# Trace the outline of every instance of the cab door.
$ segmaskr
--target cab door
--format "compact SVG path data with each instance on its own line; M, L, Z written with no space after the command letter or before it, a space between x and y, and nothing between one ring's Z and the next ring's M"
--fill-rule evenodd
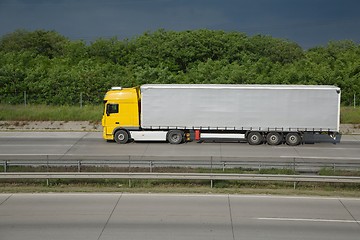
M104 127L106 127L106 134L113 134L114 129L121 125L120 120L121 119L120 112L120 105L117 103L112 103L110 102L106 104L105 110L104 123Z

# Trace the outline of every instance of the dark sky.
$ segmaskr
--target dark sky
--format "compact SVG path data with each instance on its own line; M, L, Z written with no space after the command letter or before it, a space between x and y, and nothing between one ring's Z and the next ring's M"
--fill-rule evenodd
M0 0L0 36L18 29L33 30L37 29L54 30L71 39L82 39L88 41L92 41L100 37L106 38L116 36L121 39L140 35L146 31L152 31L161 28L169 30L178 30L207 29L244 32L249 35L260 34L289 39L298 43L304 48L308 48L325 44L332 40L339 40L350 39L360 44L360 0L100 0Z

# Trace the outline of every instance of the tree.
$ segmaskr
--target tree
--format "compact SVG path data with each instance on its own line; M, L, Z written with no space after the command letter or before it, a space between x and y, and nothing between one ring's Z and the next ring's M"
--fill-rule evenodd
M52 31L38 30L31 32L24 30L18 30L13 33L8 34L2 37L0 41L0 51L7 52L19 52L28 51L32 52L36 55L43 55L52 58L63 54L63 50L64 46L69 40L56 32Z

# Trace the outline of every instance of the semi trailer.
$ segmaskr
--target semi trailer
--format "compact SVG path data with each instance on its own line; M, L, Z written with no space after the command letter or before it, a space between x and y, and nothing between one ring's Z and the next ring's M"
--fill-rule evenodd
M130 141L167 141L172 144L178 144L189 141L201 141L207 139L245 141L252 145L264 144L277 145L284 143L293 146L303 143L306 136L325 133L334 136L339 132L340 114L340 88L335 86L313 85L239 85L205 84L150 84L132 88L114 87L107 92L104 99L104 114L102 119L103 131L103 138L107 140L114 140L118 143L124 144Z

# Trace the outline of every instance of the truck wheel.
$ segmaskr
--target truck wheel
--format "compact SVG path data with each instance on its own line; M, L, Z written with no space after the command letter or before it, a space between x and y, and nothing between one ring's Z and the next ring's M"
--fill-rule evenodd
M167 134L167 141L171 144L179 144L183 141L183 137L184 133L182 131L178 130L170 130Z
M250 132L247 137L247 140L250 145L258 145L262 143L263 141L263 137L261 133L257 132Z
M129 135L127 131L123 130L120 130L116 132L114 137L116 142L119 144L123 144L127 143L129 139Z
M296 146L300 144L301 140L301 138L299 134L295 132L291 133L288 133L286 136L286 143L290 146Z
M281 134L277 132L271 132L267 134L266 139L266 140L269 145L278 145L282 142L282 138L283 139Z

